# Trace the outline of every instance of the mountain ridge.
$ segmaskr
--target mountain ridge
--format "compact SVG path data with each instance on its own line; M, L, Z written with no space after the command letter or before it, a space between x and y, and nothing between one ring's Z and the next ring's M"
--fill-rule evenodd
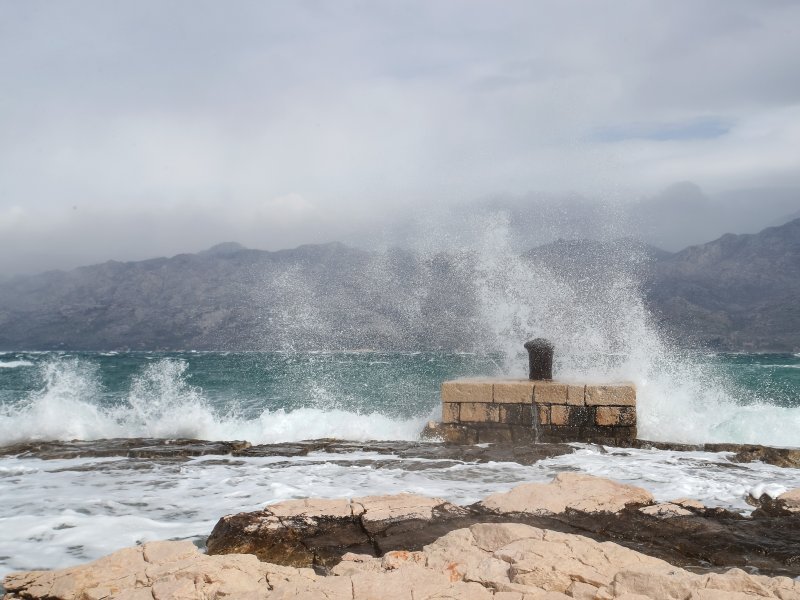
M335 242L274 251L250 249L234 242L224 242L204 251L128 262L109 261L65 271L52 271L0 281L0 349L146 350L199 349L243 350L376 348L389 350L428 349L473 349L482 335L470 267L444 253L423 257L399 248L381 255ZM558 240L524 252L524 259L545 265L580 286L582 281L603 276L611 270L626 269L641 279L646 303L662 327L683 345L728 350L795 350L800 347L800 309L795 307L800 293L800 218L755 234L726 234L716 240L670 253L631 239L602 242L587 240Z

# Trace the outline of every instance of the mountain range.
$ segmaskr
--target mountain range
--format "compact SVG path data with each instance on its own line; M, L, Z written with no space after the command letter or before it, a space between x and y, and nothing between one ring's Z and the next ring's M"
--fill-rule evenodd
M110 262L71 270L16 277L0 282L0 349L146 350L197 349L237 350L338 349L425 349L472 350L479 347L484 325L479 314L474 260L445 252L423 255L399 248L379 253L335 243L271 252L250 249L228 242L203 252L134 262ZM759 350L798 351L800 343L800 218L755 234L732 235L672 253L630 240L605 241L559 240L524 252L521 260L548 268L578 286L623 268L639 279L646 305L662 328L682 345L723 350Z

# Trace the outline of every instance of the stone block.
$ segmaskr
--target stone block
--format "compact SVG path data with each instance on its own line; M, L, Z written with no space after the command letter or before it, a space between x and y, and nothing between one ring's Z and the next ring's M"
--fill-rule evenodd
M460 420L459 409L460 405L459 403L443 402L442 407L442 423L458 423Z
M598 406L596 411L595 422L598 426L612 426L620 424L620 407L604 406Z
M460 422L465 423L476 423L499 422L499 405L481 402L462 402L460 405Z
M567 404L572 405L579 406L583 406L585 403L585 385L567 385Z
M570 410L568 406L562 405L554 405L550 407L550 424L556 426L566 426L568 423Z
M558 443L579 441L583 441L583 436L582 429L578 427L562 426L551 426L541 426L539 433L538 441L546 443Z
M485 380L457 380L443 383L441 389L442 402L484 402L488 403L492 402L493 390L493 384Z
M478 443L510 443L513 438L511 426L502 424L488 424L476 427L478 439Z
M550 425L550 406L546 405L535 405L535 409L537 412L537 418L540 425Z
M614 384L610 385L587 385L585 393L585 404L591 406L635 406L636 402L636 395L635 386L628 384Z
M535 403L540 404L567 404L567 395L568 385L559 383L535 381L533 397Z
M595 410L594 407L578 406L569 406L568 425L582 427L594 423L594 414Z
M477 433L474 428L456 424L442 424L439 430L439 435L444 442L449 443L463 445L469 445L477 443Z
M620 412L620 420L619 424L623 426L636 426L637 423L636 408L635 406L629 406L625 407L621 407Z
M534 382L529 380L522 380L518 381L506 381L493 383L493 399L495 403L504 404L504 403L513 404L533 403L533 398Z
M629 406L598 406L596 410L595 423L600 426L618 426L616 425L630 426L636 424L636 416L635 407Z
M615 438L619 445L628 445L626 444L622 444L622 442L629 442L636 439L637 435L637 428L634 426L615 426L613 429Z
M511 425L516 425L531 426L533 421L533 410L531 404L499 404L499 422Z
M535 443L535 431L530 424L526 426L514 425L510 426L512 434L512 440L514 444L520 444L529 445Z

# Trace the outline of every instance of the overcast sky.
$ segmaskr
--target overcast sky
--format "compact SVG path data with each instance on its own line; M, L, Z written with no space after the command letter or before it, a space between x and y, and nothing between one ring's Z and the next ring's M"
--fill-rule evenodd
M800 188L800 1L584 1L258 1L138 0L129 2L0 0L0 273L67 267L109 259L133 259L197 250L228 239L267 249L346 238L403 214L406 208L473 201L486 196L571 193L601 200L633 200L657 195L676 182L692 181L710 195L741 189Z

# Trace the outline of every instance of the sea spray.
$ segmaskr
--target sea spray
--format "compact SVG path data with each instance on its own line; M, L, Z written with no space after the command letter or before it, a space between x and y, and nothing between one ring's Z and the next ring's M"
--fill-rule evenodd
M526 361L522 343L538 336L552 340L556 345L555 376L564 381L589 382L632 381L638 388L638 429L640 438L678 442L744 442L800 446L800 391L785 406L775 406L764 389L746 390L714 362L698 360L697 353L682 349L680 340L674 340L656 324L645 303L643 291L650 259L647 246L629 237L613 237L626 233L613 225L613 219L605 219L606 228L597 227L599 241L562 241L522 254L508 214L500 211L460 220L464 228L455 234L451 224L446 227L446 234L432 235L430 222L426 223L424 240L446 238L454 255L469 263L478 304L481 336L476 351L500 355L500 372L505 376L524 377ZM557 224L542 222L545 237L554 238Z
M417 409L400 416L395 410L382 409L366 397L358 373L368 367L359 362L359 372L348 373L337 354L286 356L271 354L261 356L268 373L290 362L303 371L303 377L275 383L271 400L243 399L234 391L216 399L209 398L200 386L192 384L188 358L159 358L147 354L112 356L93 355L95 360L50 356L38 365L39 384L22 398L3 403L0 409L0 445L33 440L87 440L121 437L191 438L217 440L243 439L254 443L276 443L318 438L369 440L416 439L426 420L437 417L433 400L424 400ZM120 361L132 362L138 366L127 380L108 378ZM244 369L234 376L240 387L258 375ZM251 355L236 355L226 358L229 364L242 365ZM101 364L105 369L110 388L103 385ZM284 397L274 397L274 391L293 390ZM353 391L349 396L342 393L349 380ZM378 392L386 386L385 382L375 382ZM335 380L337 367L344 384ZM435 390L426 389L429 398L435 397ZM374 398L374 392L367 388L366 396ZM387 360L381 360L381 367L391 366ZM311 376L314 372L323 374L318 380Z
M5 402L0 409L0 444L26 440L75 439L89 440L98 438L124 436L124 428L110 418L106 410L98 404L101 387L97 363L70 358L53 357L37 365L42 387L33 391L16 403Z
M185 376L188 364L185 360L161 359L146 366L142 373L134 378L131 385L127 406L118 408L114 413L115 419L124 424L129 431L140 431L144 435L155 437L176 437L210 439L206 435L213 432L219 419L203 397L200 389L189 384Z

